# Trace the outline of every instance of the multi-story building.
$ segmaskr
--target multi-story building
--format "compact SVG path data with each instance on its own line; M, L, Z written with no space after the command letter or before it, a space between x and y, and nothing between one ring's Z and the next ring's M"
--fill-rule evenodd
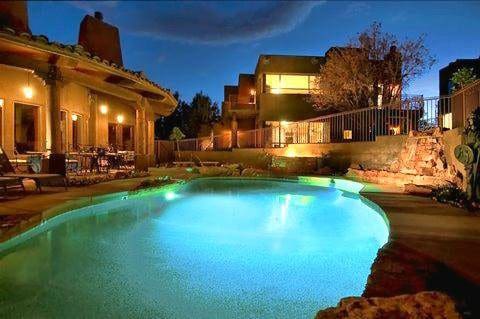
M362 55L362 50L356 48L332 47L322 56L263 55L259 57L254 74L240 74L236 86L228 85L224 87L224 100L222 104L222 117L224 126L231 128L233 140L237 140L236 131L243 132L260 128L270 128L273 140L277 139L277 145L287 143L299 133L288 128L288 123L309 119L320 116L333 111L320 111L314 108L308 97L314 87L314 81L320 70L321 66L325 64L331 52L353 50ZM327 123L318 122L309 126L309 136L314 137L311 142L324 142L329 139L331 133ZM379 65L388 59L393 59L399 55L393 46L383 61L370 61ZM400 75L397 82L392 84L397 92L401 92ZM381 89L379 89L375 103L382 103ZM231 147L235 147L235 141Z
M32 34L29 27L26 1L6 1L0 3L0 143L8 155L41 152L59 155L78 150L81 146L104 147L114 144L118 149L135 150L138 159L142 159L146 162L152 161L154 152L154 121L157 116L167 116L175 109L177 102L171 93L148 79L143 72L138 72L126 69L123 65L118 29L103 20L103 15L98 12L93 16L88 15L81 21L78 44L68 45L51 41L45 36Z
M224 101L222 105L222 116L226 125L231 125L232 120L237 122L238 129L245 130L253 129L281 122L298 121L316 116L320 113L313 108L307 97L314 79L325 59L324 57L315 56L260 55L254 74L240 74L236 86L229 85L224 87Z

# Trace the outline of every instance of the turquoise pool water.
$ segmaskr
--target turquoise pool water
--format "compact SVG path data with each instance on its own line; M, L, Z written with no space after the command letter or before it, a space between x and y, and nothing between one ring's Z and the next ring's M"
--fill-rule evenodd
M319 309L334 305L343 297L362 293L373 261L379 248L388 241L388 228L381 214L359 195L332 188L269 180L207 179L186 183L180 191L112 201L78 210L69 215L74 217L0 253L0 318L206 318L312 318Z

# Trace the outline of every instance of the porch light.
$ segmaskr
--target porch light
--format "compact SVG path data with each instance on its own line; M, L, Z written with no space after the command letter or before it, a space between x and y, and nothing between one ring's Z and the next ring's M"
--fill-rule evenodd
M76 114L72 114L71 117L72 121L74 122L78 120L78 115Z
M33 91L31 87L29 86L25 86L23 89L24 96L28 99L31 99L33 96Z
M104 115L108 113L108 109L107 105L103 104L101 105L100 106L100 113Z
M118 114L120 115L117 115L117 121L120 125L121 124L124 122L124 116L122 114Z

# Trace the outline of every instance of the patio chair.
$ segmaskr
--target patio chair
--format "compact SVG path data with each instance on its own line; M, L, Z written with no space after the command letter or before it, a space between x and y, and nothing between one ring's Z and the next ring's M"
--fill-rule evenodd
M8 189L17 188L22 189L25 193L25 189L21 178L13 177L0 176L0 186L3 191L4 194L6 194L8 190Z
M3 177L9 177L16 178L22 180L26 179L30 179L34 181L36 186L36 189L41 192L42 190L42 186L46 186L56 182L60 181L67 190L67 180L65 176L58 174L45 174L25 173L21 173L17 174L14 169L2 147L0 145L0 175Z

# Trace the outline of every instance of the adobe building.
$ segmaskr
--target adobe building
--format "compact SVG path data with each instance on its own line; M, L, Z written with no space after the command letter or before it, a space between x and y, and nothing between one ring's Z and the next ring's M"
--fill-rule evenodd
M55 42L42 35L32 35L28 24L27 5L24 1L0 2L0 142L9 157L34 152L50 152L52 156L68 153L87 146L104 147L113 145L122 150L135 150L138 164L144 167L154 161L154 120L159 116L168 116L176 108L177 102L171 93L148 79L143 73L126 69L123 65L119 32L117 28L105 22L101 13L85 16L80 25L78 44L70 45Z
M248 139L257 138L241 133L246 131L263 128L271 128L271 140L277 140L276 145L282 145L295 137L298 133L293 126L288 127L289 123L305 120L332 113L331 109L320 111L315 108L308 98L314 88L314 81L321 68L327 61L331 52L353 50L362 53L362 49L345 47L333 47L326 51L325 56L266 55L260 55L255 70L255 74L239 74L237 85L224 85L224 100L222 104L222 121L225 127L231 128L232 140L232 147L238 147L242 142L242 136ZM304 130L310 130L310 134L313 138L312 143L329 142L331 134L328 123L315 122L305 128L298 128ZM384 61L398 58L399 54L396 47L392 46L389 53L381 60L370 60L371 63L377 63L380 67ZM381 89L376 94L377 100L375 105L381 105L383 100ZM401 93L401 86L398 82L392 85ZM237 142L237 134L240 142Z

